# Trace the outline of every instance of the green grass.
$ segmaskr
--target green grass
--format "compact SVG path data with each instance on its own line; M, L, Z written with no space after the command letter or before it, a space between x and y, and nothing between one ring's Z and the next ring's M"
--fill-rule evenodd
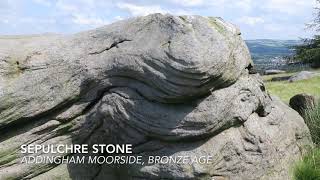
M313 109L306 110L304 114L304 118L307 125L310 131L311 136L314 143L315 147L308 151L308 153L303 156L301 160L294 165L293 172L293 180L320 180L320 101L317 107ZM298 94L302 93L306 93L315 96L316 98L320 98L320 76L315 77L307 80L296 81L291 83L287 81L270 81L273 77L277 77L290 76L296 73L285 73L287 74L275 75L263 76L267 90L271 95L275 95L281 98L284 102L289 103L290 98ZM317 72L320 72L318 69Z
M320 104L318 104L316 108L306 110L304 114L304 118L307 125L310 131L312 139L315 145L315 147L308 152L305 156L303 156L301 160L295 165L293 173L293 179L296 180L320 180L320 126Z
M314 143L319 147L320 147L320 102L318 102L318 106L313 109L309 109L305 111L304 116L305 121L310 131L311 136Z
M293 175L293 179L296 180L320 180L320 150L319 148L315 148L308 153L295 165Z
M275 95L279 97L280 97L280 99L287 103L289 103L290 98L294 96L295 95L302 93L306 93L312 95L313 95L319 98L320 96L320 76L312 78L312 79L298 81L290 83L291 82L283 81L278 81L274 82L268 81L270 79L276 76L269 76L264 78L267 90L271 95ZM283 76L289 75L287 74L283 74L285 75L280 75Z

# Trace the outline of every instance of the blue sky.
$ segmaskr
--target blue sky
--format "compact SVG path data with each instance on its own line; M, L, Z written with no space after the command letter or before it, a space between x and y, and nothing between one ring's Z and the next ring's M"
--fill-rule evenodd
M306 29L304 24L312 22L312 17L315 12L314 7L317 5L315 0L163 0L159 1L145 0L0 0L0 34L34 34L51 32L68 34L90 29L114 22L128 17L144 15L157 12L164 13L168 13L180 15L185 14L194 14L206 16L219 16L241 28L244 39L295 39L309 37L314 33Z

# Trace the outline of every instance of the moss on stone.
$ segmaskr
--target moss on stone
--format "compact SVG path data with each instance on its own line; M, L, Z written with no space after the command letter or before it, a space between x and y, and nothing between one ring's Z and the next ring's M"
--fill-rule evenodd
M68 131L69 133L69 131L73 126L72 122L67 122L69 123L63 124L60 126L59 127L56 131L60 134L66 134Z
M225 35L226 33L226 29L218 23L217 24L217 19L213 17L208 17L209 19L209 25L219 32L220 34Z
M8 69L6 73L6 76L10 78L15 78L21 74L22 72L21 67L20 69L21 63L21 58L20 58L16 56L10 56L10 57L7 62L8 62Z
M0 165L3 165L8 163L18 158L17 152L13 150L10 149L5 151L0 152Z
M8 163L18 158L19 157L15 154L11 154L7 156L5 156L0 158L0 165L3 165Z

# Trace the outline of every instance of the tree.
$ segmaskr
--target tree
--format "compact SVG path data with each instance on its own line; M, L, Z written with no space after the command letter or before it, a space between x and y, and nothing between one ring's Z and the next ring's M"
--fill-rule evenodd
M293 58L295 61L299 61L305 63L311 64L313 68L314 67L320 67L320 35L315 35L313 38L309 39L303 39L303 43L294 47L296 54ZM308 29L309 28L315 29L317 33L318 32L320 31L320 8L316 6L316 12L315 17L313 23L307 25ZM316 2L320 4L320 0L316 0L318 1Z
M320 7L315 7L316 13L315 12L315 17L312 23L308 24L307 25L308 28L311 28L317 30L315 31L320 31ZM320 4L320 0L316 0L317 3Z
M296 54L294 57L295 62L296 61L300 61L304 63L307 63L312 65L312 67L320 67L320 36L318 35L316 35L312 38L314 39L304 39L302 45L298 45L294 47Z

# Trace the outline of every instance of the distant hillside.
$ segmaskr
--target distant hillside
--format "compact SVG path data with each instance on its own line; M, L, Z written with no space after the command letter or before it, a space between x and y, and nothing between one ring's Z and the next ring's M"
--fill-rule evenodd
M246 42L253 58L271 57L280 56L292 55L293 51L291 47L295 45L297 45L302 42L298 40L276 40L264 39L260 39L258 40L246 40Z
M297 45L301 43L301 41L297 40L280 40L262 39L258 39L256 40L246 40L247 45L249 49L253 60L255 64L258 69L269 69L273 68L277 69L284 65L285 61L283 58L285 56L289 56L293 54L294 52L292 48L292 46Z

